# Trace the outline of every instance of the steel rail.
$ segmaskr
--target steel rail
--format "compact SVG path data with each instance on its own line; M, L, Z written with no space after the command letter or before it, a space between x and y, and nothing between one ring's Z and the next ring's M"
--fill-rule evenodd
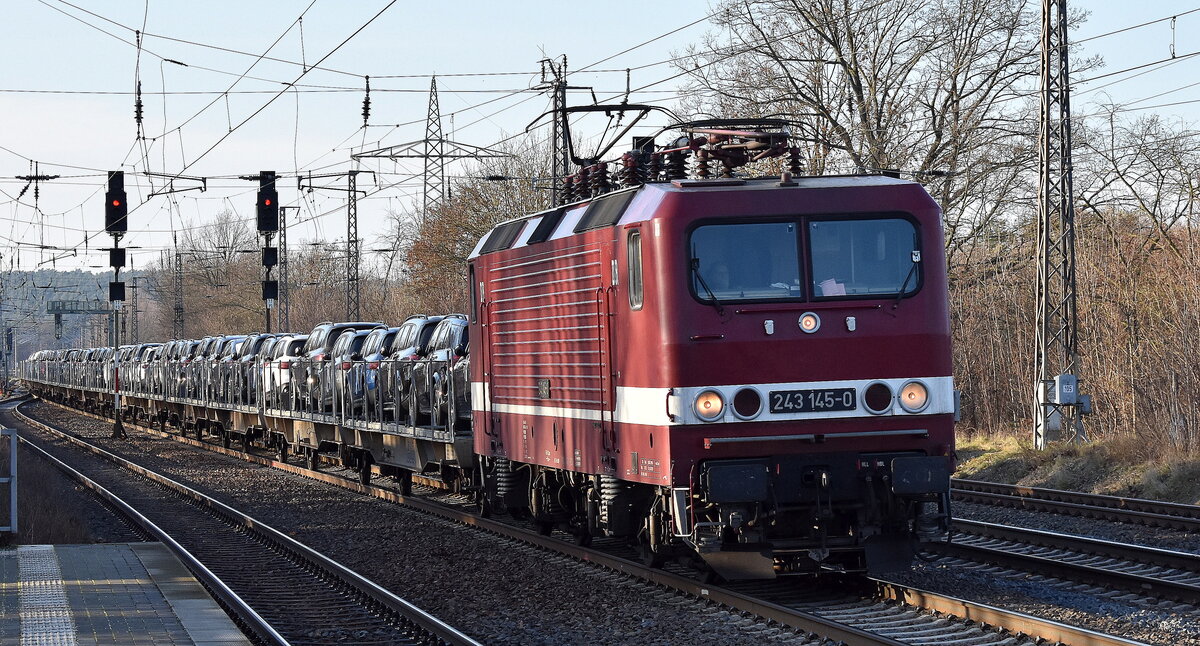
M996 607L946 596L875 578L876 593L882 598L917 606L932 611L994 626L1002 626L1010 632L1032 636L1049 643L1076 646L1130 646L1142 643L1046 619L1001 609Z
M1094 546L1107 552L1102 554L1088 551L1092 545L1083 541L1072 541L1070 536L1004 526L992 526L981 529L981 536L1002 541L1009 545L991 546L968 542L937 543L926 545L925 549L934 553L979 562L986 562L1060 578L1133 591L1139 594L1171 599L1193 604L1200 604L1200 587L1195 582L1177 581L1162 576L1160 572L1145 572L1150 568L1135 561L1138 554L1151 558L1151 552L1138 551L1137 547L1113 543ZM1123 559L1125 568L1105 567L1084 561L1096 561L1098 556ZM1062 554L1046 555L1035 553L1042 546L1073 552L1081 557L1074 559ZM1169 553L1179 557L1187 557L1186 553ZM957 527L966 528L965 524L955 521ZM1128 560L1135 560L1131 568ZM1141 569L1141 573L1132 570Z
M1200 531L1200 505L1193 505L1135 498L1103 495L971 480L953 479L952 494L958 500L985 504L1010 506L1038 511L1046 511L1132 523L1195 531Z
M27 416L18 407L11 410L22 422L57 435L109 461L159 484L169 488L252 532L257 533L315 565L331 576L360 591L383 606L401 615L445 644L452 646L482 646L478 642L456 629L352 570L254 518L172 479L140 466L70 434Z
M129 519L143 531L165 545L201 582L223 605L234 613L241 624L264 642L278 646L290 646L289 642L281 635L234 591L169 534L160 528L118 496L25 438L20 437L21 443L84 487L88 489Z
M189 445L313 479L468 525L553 552L561 553L654 583L691 596L716 602L737 610L748 612L810 634L836 639L849 646L899 645L904 643L739 592L698 582L694 579L647 567L632 561L485 518L423 499L360 483L354 479L335 474L317 471L201 441L134 423L139 430ZM1078 646L1147 646L1139 642L1020 613L885 581L868 579L870 592L882 600L891 601L984 624L1049 642ZM104 421L108 418L51 401L42 400L63 410ZM831 625L837 628L837 632L826 629Z
M1200 554L1166 549L1142 545L1124 543L1091 537L1018 527L980 521L955 518L953 522L955 530L975 535L1099 555L1162 567L1194 572L1200 578Z

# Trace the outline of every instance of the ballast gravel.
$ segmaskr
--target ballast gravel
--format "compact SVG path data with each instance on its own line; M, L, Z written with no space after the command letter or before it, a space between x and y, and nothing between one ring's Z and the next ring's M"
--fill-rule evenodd
M237 507L339 561L488 644L738 644L809 643L801 636L764 626L751 632L716 607L704 608L637 581L395 505L300 477L167 441L131 433L129 441L108 440L110 425L41 403L25 406L24 412L75 433ZM947 559L916 563L912 571L887 578L906 585L1018 611L1151 644L1200 646L1200 610L1192 606L1142 599L1093 587L1051 580L1031 574ZM958 503L955 513L964 517L1178 549L1197 546L1172 530L1126 526L1110 522Z
M541 645L584 644L760 646L764 644L817 644L796 633L772 627L750 631L730 621L718 619L723 610L674 595L667 596L653 586L393 504L276 470L188 447L168 439L150 438L131 431L128 441L109 440L110 425L38 402L21 409L29 415L75 433L100 446L228 503L353 569L486 644Z

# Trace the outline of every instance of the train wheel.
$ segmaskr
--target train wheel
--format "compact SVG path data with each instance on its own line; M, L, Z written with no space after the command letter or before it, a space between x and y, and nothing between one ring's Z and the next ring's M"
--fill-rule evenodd
M488 495L483 488L475 492L475 503L477 511L482 518L491 518L494 513L493 504Z
M400 494L404 496L409 496L412 492L412 472L406 469L399 469L396 478L398 485Z
M310 470L315 471L319 470L320 463L318 451L314 448L305 448L306 467Z
M652 511L650 515L646 520L643 531L638 535L640 557L643 564L652 568L658 568L665 564L667 557L664 539L666 529L662 517Z
M232 441L231 432L224 430L219 431L221 439L221 443L223 448L228 449L231 447Z
M276 436L275 448L276 450L276 460L282 463L286 463L288 456L288 446L287 442L281 434Z
M242 435L241 440L241 445L243 453L249 453L251 446L251 436L248 428L246 433Z

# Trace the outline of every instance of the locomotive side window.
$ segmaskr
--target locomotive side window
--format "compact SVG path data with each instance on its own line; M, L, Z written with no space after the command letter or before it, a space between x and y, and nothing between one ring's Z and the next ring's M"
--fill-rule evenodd
M627 249L629 304L632 310L640 310L643 305L643 277L641 257L640 231L630 231L627 240Z
M694 292L700 300L725 302L748 300L798 299L802 297L800 259L796 222L764 222L760 223L707 225L696 228L690 237L690 274Z
M471 301L471 306L470 313L472 322L478 321L478 316L479 294L477 290L475 279L475 270L474 265L469 265L469 276L468 280L469 290L469 297Z
M919 250L916 231L912 223L902 218L860 220L821 220L808 222L808 234L811 256L811 290L815 298L831 298L861 296L884 296L916 293L920 283L920 271L915 252Z

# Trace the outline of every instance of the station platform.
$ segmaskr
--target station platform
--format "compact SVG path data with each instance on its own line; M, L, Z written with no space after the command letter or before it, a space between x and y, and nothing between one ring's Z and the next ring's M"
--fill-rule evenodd
M30 545L0 550L0 644L60 646L143 645L249 646L250 642L180 561L161 543L79 545Z

